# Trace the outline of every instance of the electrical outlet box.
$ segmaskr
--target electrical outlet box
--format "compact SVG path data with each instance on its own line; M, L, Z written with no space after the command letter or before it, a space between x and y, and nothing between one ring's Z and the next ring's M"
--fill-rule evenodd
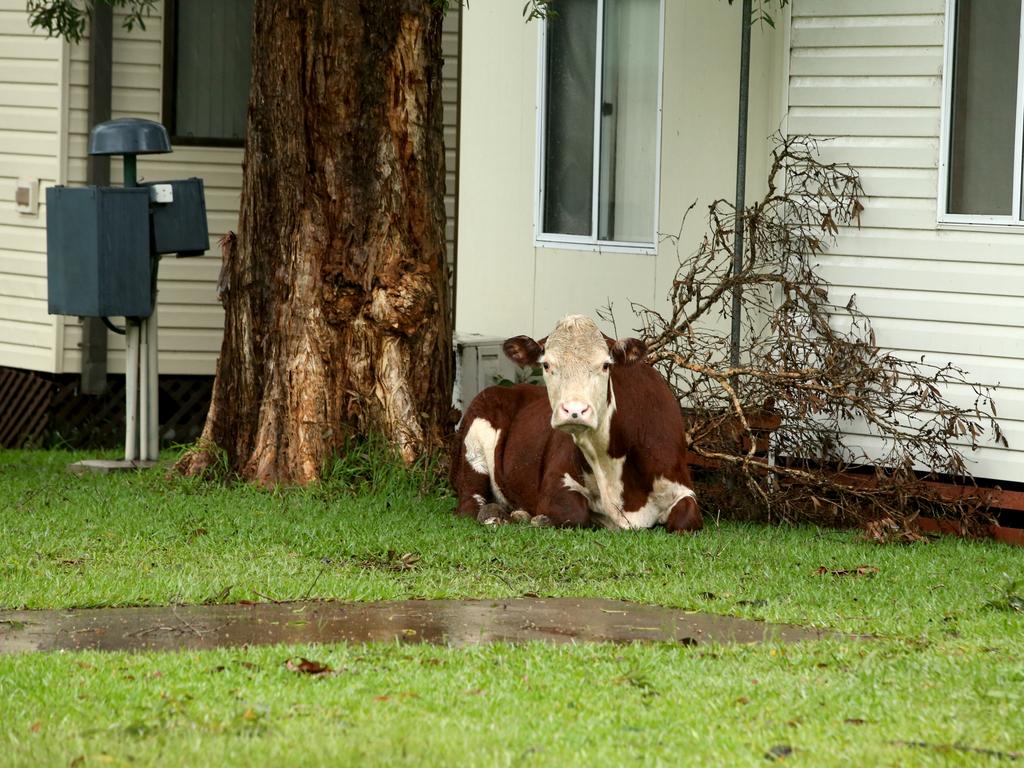
M16 211L30 215L35 215L38 211L38 203L39 179L19 178L16 183L15 198Z

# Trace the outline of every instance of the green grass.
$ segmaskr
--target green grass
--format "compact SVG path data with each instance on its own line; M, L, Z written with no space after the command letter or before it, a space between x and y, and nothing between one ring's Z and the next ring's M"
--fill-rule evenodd
M862 541L855 532L711 522L698 536L480 526L451 516L452 503L426 472L406 473L373 451L332 467L330 480L315 488L266 491L244 486L166 478L162 472L76 477L64 471L72 453L0 452L0 608L52 608L311 598L362 600L414 597L600 596L875 635L877 639L743 647L650 645L554 647L538 644L460 649L400 646L267 647L184 653L59 653L0 657L0 765L127 764L192 765L580 765L763 765L773 747L792 765L982 765L1007 763L1024 749L1024 618L1005 597L1024 575L1024 551L990 542L943 539L921 545L884 547ZM297 675L283 664L298 655L330 664L337 673L324 677ZM874 576L818 574L818 569L854 569L862 564L879 569Z

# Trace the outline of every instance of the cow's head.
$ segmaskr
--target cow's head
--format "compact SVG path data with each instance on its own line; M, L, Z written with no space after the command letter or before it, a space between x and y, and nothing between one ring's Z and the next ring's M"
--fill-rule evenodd
M577 434L596 429L607 420L612 394L609 385L611 366L633 364L646 356L646 346L638 339L628 338L617 341L604 336L591 319L581 315L571 315L562 319L547 337L538 341L526 336L519 336L506 340L503 347L506 355L520 366L541 365L552 410L551 427Z

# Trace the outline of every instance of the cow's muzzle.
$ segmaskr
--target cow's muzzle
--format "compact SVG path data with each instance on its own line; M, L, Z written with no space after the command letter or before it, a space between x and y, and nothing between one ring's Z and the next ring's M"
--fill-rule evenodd
M579 401L564 401L555 408L552 415L552 427L569 431L574 431L597 428L597 421L595 409L585 402Z

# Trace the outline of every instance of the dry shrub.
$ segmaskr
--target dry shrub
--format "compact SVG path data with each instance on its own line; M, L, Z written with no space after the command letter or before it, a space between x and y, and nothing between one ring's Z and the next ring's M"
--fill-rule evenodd
M863 191L857 170L846 164L822 162L813 138L776 136L766 193L741 213L747 235L740 272L732 269L736 212L729 202L719 199L709 206L709 230L695 253L682 259L671 290L669 315L637 306L654 362L662 369L690 414L689 436L706 505L772 520L872 526L876 538L904 538L919 514L954 519L970 532L989 522L984 491L976 488L964 458L989 432L994 442L1005 445L990 390L971 381L967 372L954 365L906 359L879 347L869 319L856 305L855 296L839 306L830 300L830 285L820 274L817 260L845 226L859 225ZM742 310L740 365L730 366L730 330L720 328L730 316L733 291L740 291ZM959 498L938 494L926 481L939 478L961 485ZM865 446L851 439L850 434L871 435Z

